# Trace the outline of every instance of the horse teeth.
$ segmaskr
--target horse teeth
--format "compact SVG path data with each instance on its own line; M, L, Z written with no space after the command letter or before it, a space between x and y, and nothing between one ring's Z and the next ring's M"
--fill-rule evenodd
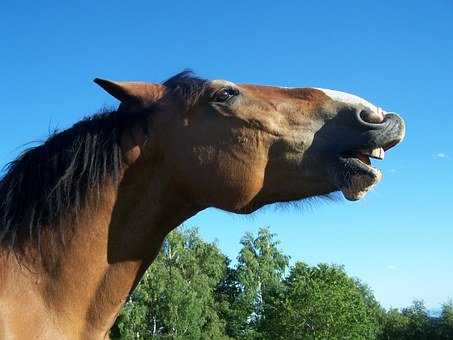
M361 150L360 153L366 156L368 156L372 158L379 159L381 160L384 159L385 152L383 148L379 147L380 148L369 149Z
M385 153L384 149L380 147L381 148L376 148L371 150L369 154L369 156L374 157L372 158L380 159L380 160L384 159Z

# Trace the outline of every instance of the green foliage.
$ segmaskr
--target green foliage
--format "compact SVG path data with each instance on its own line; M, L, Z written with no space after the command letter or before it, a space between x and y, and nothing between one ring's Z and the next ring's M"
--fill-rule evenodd
M382 333L380 337L382 339L405 339L406 330L408 329L409 325L409 318L396 309L390 309L385 315L382 321Z
M439 324L439 331L438 333L440 338L445 339L453 339L453 300L451 300L443 305Z
M341 266L323 264L313 267L299 261L289 268L289 259L278 247L278 242L268 228L262 228L256 236L247 232L241 240L241 247L235 267L229 266L230 260L222 254L216 245L204 242L195 228L171 233L167 238L159 255L128 300L111 332L112 339L387 339L453 339L453 301L444 304L440 318L430 317L422 301L416 301L409 307L402 310L392 309L385 311L378 303L369 287L358 280L350 277Z
M252 234L248 233L242 238L241 242L242 248L239 253L237 266L232 272L226 284L227 289L224 293L228 296L227 298L231 307L229 312L226 316L227 322L227 333L232 337L244 339L260 337L259 327L263 314L264 310L272 296L271 292L281 287L284 274L288 266L289 258L282 253L278 248L278 242L274 240L274 234L270 233L268 228L259 229L256 239Z
M413 339L426 339L426 335L432 338L433 336L431 328L431 320L428 314L428 312L423 302L419 300L414 300L413 305L407 308L403 309L402 314L406 316L409 320L408 327L406 331L406 337Z
M448 325L448 310L451 305L445 304L442 314L440 319L430 317L423 301L415 300L411 306L400 311L396 309L390 309L385 315L382 321L382 332L379 337L381 339L399 339L404 340L415 339L450 339L453 329L453 324Z
M378 331L378 325L375 311L368 306L366 299L371 297L364 295L363 285L359 286L356 281L347 276L343 268L338 266L322 264L314 268L298 261L292 269L287 279L284 293L276 299L275 313L267 319L268 337L276 339L370 339L375 338Z

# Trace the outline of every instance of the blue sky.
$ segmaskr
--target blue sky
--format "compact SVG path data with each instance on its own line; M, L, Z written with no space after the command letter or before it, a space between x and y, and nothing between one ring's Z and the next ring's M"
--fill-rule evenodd
M241 217L212 209L201 213L184 224L199 227L204 238L215 240L226 254L234 258L239 248L238 242L245 231L255 231L262 226L268 226L280 237L282 249L295 260L303 260L313 264L323 262L344 264L348 272L368 283L385 307L409 305L414 298L422 298L431 309L453 296L453 145L452 141L453 121L453 4L450 0L427 1L281 1L191 1L171 2L134 1L21 1L3 0L0 4L0 90L2 102L0 108L0 164L4 165L18 154L25 143L45 139L52 127L64 128L106 104L112 105L116 102L92 83L94 76L123 80L161 81L184 68L192 68L203 77L228 79L233 81L296 86L315 86L347 91L364 97L387 110L398 112L407 120L407 137L404 143L386 155L386 160L378 165L384 172L384 181L362 201L312 204L301 210L268 208L250 217Z

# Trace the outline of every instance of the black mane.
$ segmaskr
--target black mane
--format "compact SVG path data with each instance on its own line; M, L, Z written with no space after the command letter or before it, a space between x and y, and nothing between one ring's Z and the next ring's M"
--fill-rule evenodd
M116 179L122 164L121 150L119 138L124 128L130 125L127 115L118 111L100 113L84 119L65 131L51 135L43 144L25 151L15 160L7 165L5 174L0 183L0 244L12 246L18 241L31 238L37 234L43 226L50 226L58 223L63 216L70 210L76 213L82 206L89 190L99 190L101 185L109 178Z
M122 165L122 153L120 145L120 137L125 129L138 125L145 128L150 111L141 114L113 111L102 112L82 120L67 130L53 134L41 145L24 151L18 158L7 165L4 176L0 181L0 245L12 247L20 241L29 240L39 236L42 228L46 226L54 228L60 224L62 218L69 212L75 216L85 203L88 191L99 192L101 186L107 180L116 181ZM189 106L202 92L206 82L194 76L190 71L185 71L171 78L164 83L169 92L178 96Z

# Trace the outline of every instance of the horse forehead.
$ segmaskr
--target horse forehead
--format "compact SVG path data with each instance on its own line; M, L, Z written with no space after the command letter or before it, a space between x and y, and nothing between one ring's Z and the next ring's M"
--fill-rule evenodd
M301 99L304 101L299 103L301 106L306 105L313 106L313 104L323 104L330 99L326 94L319 90L315 88L309 87L289 87L268 85L241 84L241 87L246 89L261 98L265 98L271 100L284 101L288 99L292 103L292 99Z

